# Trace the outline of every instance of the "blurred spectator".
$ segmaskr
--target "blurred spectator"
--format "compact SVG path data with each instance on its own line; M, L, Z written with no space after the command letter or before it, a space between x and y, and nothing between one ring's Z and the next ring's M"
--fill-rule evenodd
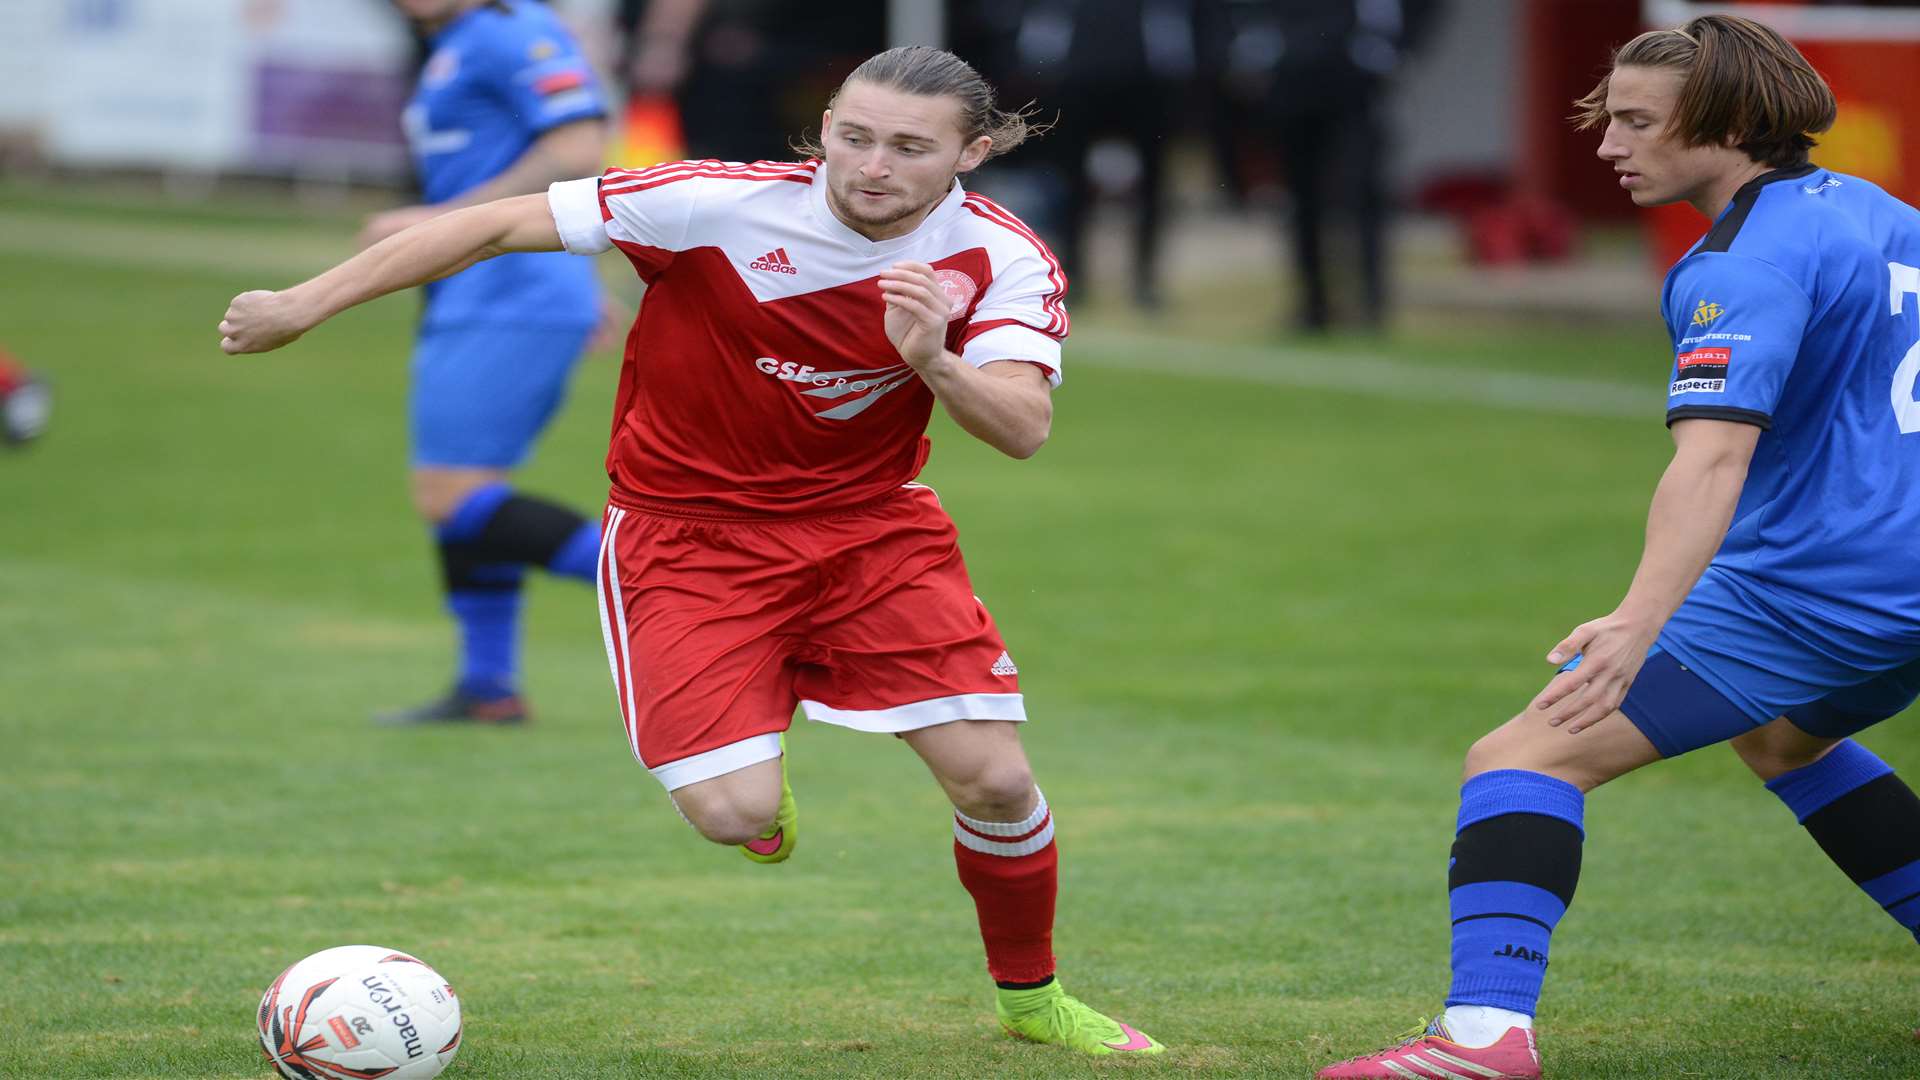
M635 95L670 94L678 104L688 157L743 161L790 158L789 141L819 124L819 105L858 63L886 46L885 0L839 0L829 5L799 5L772 0L621 0L618 17L627 39L625 75Z
M1003 105L1037 99L1041 119L1059 119L1026 160L1044 165L1057 178L1040 218L1080 297L1086 297L1086 230L1102 188L1130 187L1135 191L1133 252L1129 267L1134 302L1151 309L1160 306L1158 268L1163 212L1166 139L1174 133L1195 69L1194 0L990 0L966 5L956 27L956 46L1003 87Z
M1203 64L1217 79L1220 96L1269 133L1274 141L1291 198L1291 239L1299 292L1294 322L1304 332L1322 332L1335 321L1326 256L1326 226L1335 203L1345 201L1353 219L1361 292L1356 321L1376 329L1387 319L1390 303L1385 236L1389 208L1385 177L1389 139L1385 117L1387 84L1433 22L1439 0L1203 0Z

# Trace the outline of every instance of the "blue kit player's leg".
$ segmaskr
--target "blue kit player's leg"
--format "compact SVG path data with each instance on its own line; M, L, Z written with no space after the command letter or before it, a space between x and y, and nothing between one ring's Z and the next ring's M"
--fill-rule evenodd
M1655 761L1728 740L1749 748L1783 713L1800 725L1801 750L1778 755L1794 764L1770 783L1839 864L1905 926L1920 920L1920 826L1920 805L1887 766L1844 736L1904 708L1920 689L1920 663L1873 674L1900 660L1882 644L1855 638L1808 642L1798 615L1767 608L1737 583L1709 571L1669 623L1613 716L1576 734L1548 725L1545 713L1531 707L1477 742L1468 755L1449 876L1453 978L1444 1013L1424 1032L1398 1045L1321 1070L1331 1080L1434 1074L1435 1061L1460 1073L1459 1062L1478 1067L1472 1075L1539 1076L1532 1024L1555 931L1569 908L1580 874L1586 794L1610 780Z
M1669 653L1656 647L1634 680L1617 716L1576 736L1546 726L1544 720L1524 713L1476 744L1469 756L1449 874L1450 910L1453 923L1453 979L1443 1020L1454 1037L1480 1046L1494 1043L1506 1032L1530 1028L1546 971L1551 937L1571 902L1580 871L1585 792L1639 766L1752 731L1756 722Z
M1890 766L1849 736L1905 710L1920 696L1920 660L1788 711L1784 717L1733 743L1737 752L1792 812L1837 866L1905 929L1920 940L1920 799Z
M528 716L519 692L519 631L522 581L529 566L586 582L594 580L599 542L599 523L551 501L516 491L507 482L507 472L526 458L539 434L563 400L567 379L587 340L589 329L491 327L429 330L421 335L414 358L412 400L413 466L417 505L434 528L448 607L460 630L461 660L456 684L445 697L416 708L381 714L377 719L390 724L456 721L518 723Z

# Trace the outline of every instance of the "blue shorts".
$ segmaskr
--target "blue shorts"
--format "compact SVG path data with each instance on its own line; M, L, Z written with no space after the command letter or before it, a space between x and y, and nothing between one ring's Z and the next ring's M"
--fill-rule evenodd
M411 462L416 466L512 468L525 461L537 437L563 401L570 372L584 351L593 327L521 327L498 324L425 329L419 334L413 356L410 408Z
M1666 625L1620 708L1666 758L1738 736L1784 715L1809 734L1840 739L1899 713L1920 697L1920 649L1843 625L1812 611L1785 606L1751 588L1729 573L1711 567Z

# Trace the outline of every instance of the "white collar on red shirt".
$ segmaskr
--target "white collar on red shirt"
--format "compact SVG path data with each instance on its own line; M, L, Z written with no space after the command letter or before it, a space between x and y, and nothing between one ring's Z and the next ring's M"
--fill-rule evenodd
M871 241L839 219L827 202L828 187L826 166L823 161L814 174L810 202L814 216L828 235L865 255L884 255L903 250L922 238L938 231L962 213L966 191L956 178L948 195L933 208L922 222L908 233L883 241Z

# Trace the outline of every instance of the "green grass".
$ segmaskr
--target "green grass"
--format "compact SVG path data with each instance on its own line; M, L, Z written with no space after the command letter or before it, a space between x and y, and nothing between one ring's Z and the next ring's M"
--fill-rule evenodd
M525 731L379 732L366 715L438 688L450 658L424 534L409 516L402 475L408 299L348 314L282 355L232 360L215 351L212 326L232 292L297 277L190 260L168 272L105 250L0 254L5 345L57 381L56 430L0 464L0 1076L264 1077L250 1017L264 985L291 960L334 943L371 942L419 952L457 985L469 1025L452 1077L1305 1075L1328 1059L1370 1047L1437 1006L1446 983L1445 865L1461 751L1538 687L1547 645L1614 602L1636 558L1642 513L1668 446L1655 411L1638 420L1560 415L1147 370L1094 318L1060 395L1054 441L1031 463L1004 461L941 422L928 478L960 524L977 586L1009 638L1035 718L1025 737L1058 818L1064 870L1058 948L1069 987L1173 1046L1159 1062L1085 1062L997 1035L969 903L954 879L943 799L898 742L803 724L790 744L807 830L794 862L766 869L697 839L621 744L592 603L577 585L541 582L531 590L527 675L540 722ZM1728 752L1713 750L1630 777L1592 799L1584 881L1561 935L1542 1008L1545 1060L1558 1077L1904 1077L1919 1074L1912 943L1843 878ZM1349 347L1408 364L1500 368L1527 363L1630 384L1661 349L1657 326L1554 336L1522 326L1469 338L1451 329ZM597 504L614 363L587 364L525 483L589 509ZM210 229L245 267L340 242L339 235L147 209L163 229ZM1920 736L1894 722L1868 740L1894 763L1920 767ZM15 191L0 211L37 212Z

